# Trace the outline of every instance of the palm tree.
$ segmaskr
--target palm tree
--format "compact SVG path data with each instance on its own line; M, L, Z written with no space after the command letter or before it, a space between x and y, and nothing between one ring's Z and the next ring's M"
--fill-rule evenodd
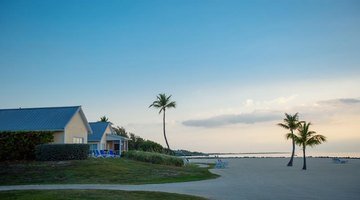
M299 128L298 129L298 135L293 135L293 138L296 143L297 144L302 147L303 153L303 168L301 169L305 170L307 169L306 164L306 156L305 152L306 150L306 146L308 146L313 147L313 146L321 144L322 142L326 142L326 137L322 135L314 135L317 133L314 131L310 131L309 128L311 124L309 121L309 123L303 122Z
M109 122L109 120L106 116L102 116L100 119L100 122Z
M170 147L167 140L165 128L165 112L167 108L175 108L176 106L176 102L174 101L170 101L171 95L169 96L163 93L164 94L160 94L157 96L157 100L152 103L149 107L149 108L152 107L160 109L159 112L160 115L162 111L163 113L163 132L166 144L168 149L170 149Z
M293 166L293 160L295 152L295 142L292 136L294 135L293 131L297 129L299 127L300 123L298 119L298 113L296 113L293 115L292 115L285 113L285 116L287 116L283 119L284 123L278 123L277 125L289 130L290 130L290 133L288 133L284 136L286 136L286 139L292 139L292 151L291 158L287 166Z

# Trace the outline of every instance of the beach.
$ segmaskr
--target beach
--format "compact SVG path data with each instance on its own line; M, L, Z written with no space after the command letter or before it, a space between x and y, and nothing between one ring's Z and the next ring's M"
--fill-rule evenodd
M222 176L207 183L198 184L202 187L207 187L207 192L200 194L209 198L220 199L360 199L360 159L349 159L347 164L334 164L330 158L307 158L308 170L302 170L302 158L295 158L293 167L287 167L286 164L289 158L241 158L239 159L228 159L229 164L227 168L223 169L216 169L212 171ZM204 162L201 160L193 160L193 162ZM206 162L213 162L213 160L206 160Z
M217 179L193 182L164 184L160 185L157 184L141 186L136 189L181 193L202 196L211 199L230 199L237 200L268 199L287 200L292 199L307 200L311 199L318 200L340 200L351 200L360 199L360 159L349 159L347 164L337 164L333 163L331 158L307 158L308 170L302 170L302 158L295 158L293 167L286 167L289 158L239 158L237 159L222 159L229 163L225 169L212 169L211 171L222 176ZM216 159L193 159L191 163L214 163Z

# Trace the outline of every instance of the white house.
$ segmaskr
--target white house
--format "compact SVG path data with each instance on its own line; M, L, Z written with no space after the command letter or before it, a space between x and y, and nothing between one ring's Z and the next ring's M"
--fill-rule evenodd
M129 150L128 149L128 138L117 135L111 127L111 123L109 122L92 122L90 123L89 123L93 133L88 135L88 144L90 144L90 150L112 150L116 152L117 154L121 155L121 152Z

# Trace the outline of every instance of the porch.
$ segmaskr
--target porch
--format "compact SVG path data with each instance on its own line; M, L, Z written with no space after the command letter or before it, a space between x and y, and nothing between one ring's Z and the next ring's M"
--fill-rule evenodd
M120 154L124 151L128 151L128 138L117 135L111 134L106 134L106 150L112 150L118 155L122 155Z

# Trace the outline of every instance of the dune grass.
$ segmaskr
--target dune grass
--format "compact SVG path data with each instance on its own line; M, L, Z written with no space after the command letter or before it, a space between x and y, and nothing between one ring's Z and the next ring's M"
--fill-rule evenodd
M126 151L128 152L124 152L124 157L128 159L151 163L156 164L168 165L179 166L183 166L184 164L183 160L181 158L174 156L152 152L136 151Z
M75 200L143 200L156 200L160 199L173 200L203 200L204 198L194 196L177 194L172 193L154 192L128 191L99 190L32 190L30 191L12 191L0 192L0 199L3 200L50 200L66 200L70 199Z
M100 158L96 159L92 159L73 161L43 162L34 161L28 162L20 162L0 163L0 185L40 184L137 184L160 183L179 182L201 180L215 178L219 176L209 172L207 168L202 168L192 165L182 167L154 164L130 160L121 158L107 159Z

